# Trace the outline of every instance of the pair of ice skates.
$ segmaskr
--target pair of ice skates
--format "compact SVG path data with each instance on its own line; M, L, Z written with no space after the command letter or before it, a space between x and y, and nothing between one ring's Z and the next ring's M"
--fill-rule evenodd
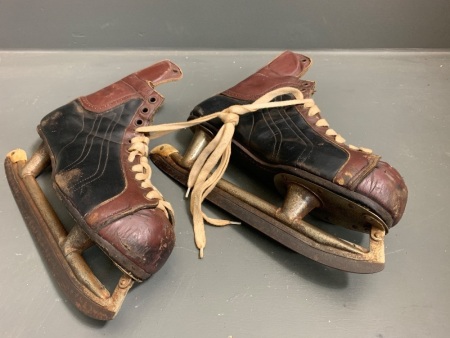
M103 320L113 319L134 281L143 281L159 270L169 256L175 244L173 209L151 182L151 170L148 157L165 173L188 187L191 192L191 211L193 215L195 241L202 257L205 244L203 221L218 225L227 225L229 221L209 219L201 210L203 200L208 199L239 219L288 247L320 263L350 272L369 273L380 271L384 265L384 237L388 230L400 220L407 201L407 189L399 173L368 149L346 145L344 139L330 128L312 99L314 83L300 79L312 63L308 57L287 51L237 85L200 103L183 123L151 126L152 118L164 99L154 88L158 85L182 78L181 70L170 61L163 61L131 75L97 92L77 99L45 116L37 128L43 143L28 161L24 150L14 150L7 155L5 166L9 184L26 223L37 242L58 284L70 300L86 315ZM263 178L266 185L268 177L285 197L281 206L275 205L245 191L221 178L228 164L231 151L245 168ZM124 273L111 295L90 269L81 254L93 244L99 246ZM53 186L57 194L77 223L69 232L59 219L36 181L37 176L51 164ZM311 212L330 223L368 234L369 246L364 247L332 235L305 221L304 217ZM170 145L161 145L149 151L149 142L161 134L190 126L196 133L183 156Z

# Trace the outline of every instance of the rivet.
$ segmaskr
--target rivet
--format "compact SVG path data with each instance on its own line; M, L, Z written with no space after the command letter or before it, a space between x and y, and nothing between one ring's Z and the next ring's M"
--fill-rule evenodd
M375 230L377 231L373 231L372 236L371 236L375 241L379 241L382 240L383 236L381 231Z

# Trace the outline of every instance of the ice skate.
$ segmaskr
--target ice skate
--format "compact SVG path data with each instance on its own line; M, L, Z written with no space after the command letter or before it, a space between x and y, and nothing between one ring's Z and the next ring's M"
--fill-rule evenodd
M149 132L161 132L165 130L174 130L181 126L195 128L195 136L184 154L167 144L154 148L150 155L153 162L168 175L187 186L191 194L191 209L196 243L202 257L206 242L203 229L205 221L214 225L226 225L227 221L210 219L201 211L201 203L206 198L239 219L295 251L323 264L346 271L360 273L372 273L382 270L385 262L384 247L384 237L388 230L400 220L405 208L407 197L407 187L398 172L367 148L347 145L342 137L328 125L311 97L314 91L314 82L299 80L311 65L309 57L287 51L251 76L229 89L206 100L193 109L187 122L164 126L151 126ZM221 178L227 166L232 143L233 158L256 177L260 176L265 179L260 182L271 190L270 181L285 196L283 204L275 205ZM311 212L326 222L366 234L368 244L355 243L333 234L304 219Z
M148 160L148 138L146 134L137 132L135 128L150 124L156 111L165 99L153 88L163 83L180 79L182 75L180 69L170 61L162 61L127 77L92 94L81 97L55 110L43 118L37 130L43 142L29 160L22 149L12 150L6 157L5 167L9 184L23 217L44 257L52 275L69 300L81 311L91 317L102 320L109 320L115 316L134 281L143 281L160 269L172 251L175 239L171 206L151 183L151 172ZM94 274L82 255L85 250L93 244L98 245L123 273L114 291L110 293ZM63 225L35 178L49 165L52 170L52 180L54 190L76 222L76 226Z

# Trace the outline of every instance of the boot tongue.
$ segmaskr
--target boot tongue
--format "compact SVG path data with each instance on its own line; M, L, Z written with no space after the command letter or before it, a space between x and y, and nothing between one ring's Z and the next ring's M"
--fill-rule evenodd
M136 76L142 80L147 81L151 83L153 87L157 86L164 83L169 82L176 81L182 78L182 71L177 65L172 62L168 60L165 60L137 72Z
M221 94L238 99L252 101L277 88L286 87L298 87L299 83L299 79L309 68L311 64L311 59L303 55L294 53L290 51L286 51L255 73Z
M305 74L311 64L311 59L303 55L294 53L290 51L286 51L276 58L265 67L260 70L261 73L264 73L266 69L269 70L279 76L287 76L299 78Z

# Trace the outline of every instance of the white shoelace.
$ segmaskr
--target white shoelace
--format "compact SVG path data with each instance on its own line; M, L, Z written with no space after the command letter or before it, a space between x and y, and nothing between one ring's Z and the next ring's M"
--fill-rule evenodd
M157 207L163 211L167 218L169 218L169 213L173 215L173 209L169 202L165 201L162 195L157 188L152 185L151 180L151 168L148 159L148 150L149 138L143 135L139 135L131 139L131 145L129 149L128 149L130 153L128 157L128 162L133 162L138 155L139 157L139 164L132 165L132 171L136 173L135 175L135 179L141 182L141 188L146 189L152 189L146 194L146 198L151 199L157 199L158 203Z

